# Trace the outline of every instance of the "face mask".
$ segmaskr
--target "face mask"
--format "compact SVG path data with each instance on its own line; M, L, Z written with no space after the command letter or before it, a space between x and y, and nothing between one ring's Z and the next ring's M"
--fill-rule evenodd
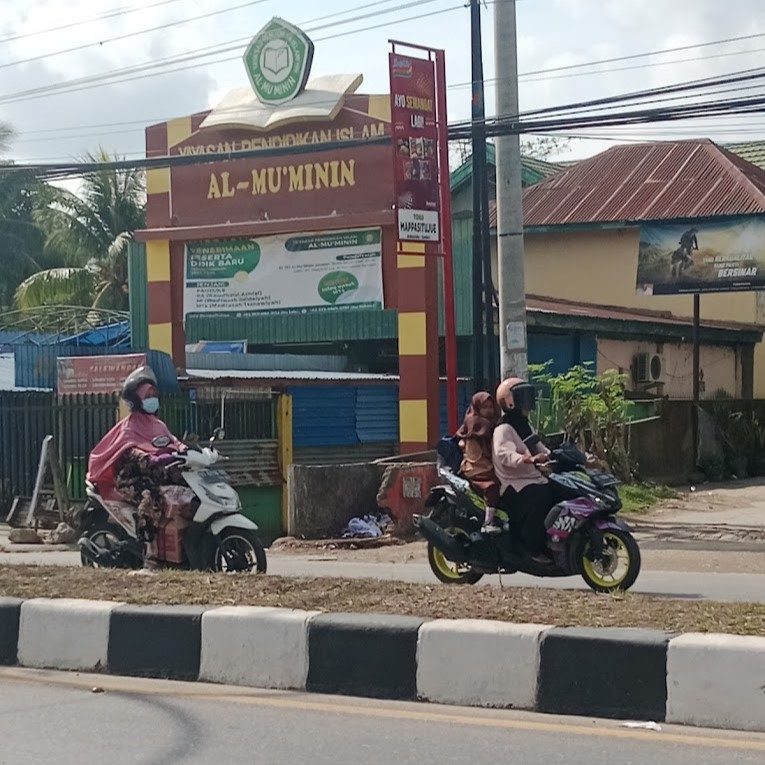
M150 397L142 400L142 408L146 413L150 414L154 414L158 411L159 407L159 399L155 397Z

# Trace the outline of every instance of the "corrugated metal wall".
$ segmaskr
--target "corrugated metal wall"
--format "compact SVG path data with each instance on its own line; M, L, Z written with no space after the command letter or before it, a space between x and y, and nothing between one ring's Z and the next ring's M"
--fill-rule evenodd
M17 387L51 389L56 388L57 364L56 359L60 357L116 355L133 353L132 349L117 349L93 346L27 345L19 345L14 348L15 372L15 383ZM147 351L147 360L156 373L162 393L177 393L179 389L175 368L169 355L158 351Z
M146 254L146 247L144 242L130 241L128 247L128 277L130 304L131 328L131 339L132 347L136 349L144 349L148 347L148 292Z
M398 386L392 383L387 385L337 386L292 386L289 391L293 398L293 441L295 448L352 447L368 444L397 444L399 440L399 429ZM459 418L463 417L472 396L472 385L463 382L458 389ZM440 428L442 435L448 431L445 387L442 383L440 402Z
M253 344L306 343L352 340L365 340L395 338L397 333L396 311L350 310L299 314L254 316L237 318L229 317L189 316L186 322L186 338L188 343L204 340L228 340L234 337L240 339L245 338Z
M359 441L363 442L397 442L399 438L398 407L398 386L390 385L386 386L361 386L356 389L356 428Z
M594 336L587 336L539 333L529 333L528 344L529 364L544 364L552 360L550 371L555 374L564 373L575 365L596 362L597 354L597 342Z

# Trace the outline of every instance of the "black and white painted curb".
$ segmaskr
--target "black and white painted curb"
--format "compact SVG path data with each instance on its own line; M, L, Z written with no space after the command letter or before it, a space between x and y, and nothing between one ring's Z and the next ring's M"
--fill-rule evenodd
M120 675L209 682L274 689L289 689L403 700L419 699L448 704L533 710L541 712L687 724L765 732L765 637L689 634L675 636L651 630L567 628L473 620L426 620L414 617L361 614L338 614L256 607L133 606L101 601L0 598L0 664L35 668L106 672Z

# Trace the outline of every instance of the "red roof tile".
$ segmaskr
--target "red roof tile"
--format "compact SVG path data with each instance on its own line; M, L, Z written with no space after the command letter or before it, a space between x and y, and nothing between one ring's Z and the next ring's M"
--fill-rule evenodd
M765 212L765 171L708 140L694 140L616 146L536 184L524 189L524 226L542 226L651 220L664 220L760 213ZM496 209L491 209L491 224L496 226Z

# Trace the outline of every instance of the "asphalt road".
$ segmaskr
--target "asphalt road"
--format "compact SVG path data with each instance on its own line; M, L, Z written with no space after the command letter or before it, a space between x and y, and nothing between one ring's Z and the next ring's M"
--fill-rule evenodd
M332 765L416 765L433 762L463 762L489 765L498 762L580 765L643 765L649 761L666 765L751 765L765 762L765 735L662 726L660 731L625 728L621 722L515 712L380 701L120 678L8 669L0 671L0 764L54 763L61 765L205 765L215 762ZM93 686L104 693L92 693Z
M645 565L632 592L667 596L675 598L747 602L765 602L765 555L763 555L763 574L743 573L704 573L660 570L649 570ZM281 555L268 552L268 573L283 576L341 577L348 578L370 578L432 584L437 583L427 563L376 563L326 560L319 554L308 557L286 554ZM0 564L34 564L70 566L79 565L79 552L52 552L26 553L0 553ZM504 586L523 586L553 588L587 589L581 578L543 579L520 574L502 577ZM499 577L493 576L483 578L482 584L499 585Z

